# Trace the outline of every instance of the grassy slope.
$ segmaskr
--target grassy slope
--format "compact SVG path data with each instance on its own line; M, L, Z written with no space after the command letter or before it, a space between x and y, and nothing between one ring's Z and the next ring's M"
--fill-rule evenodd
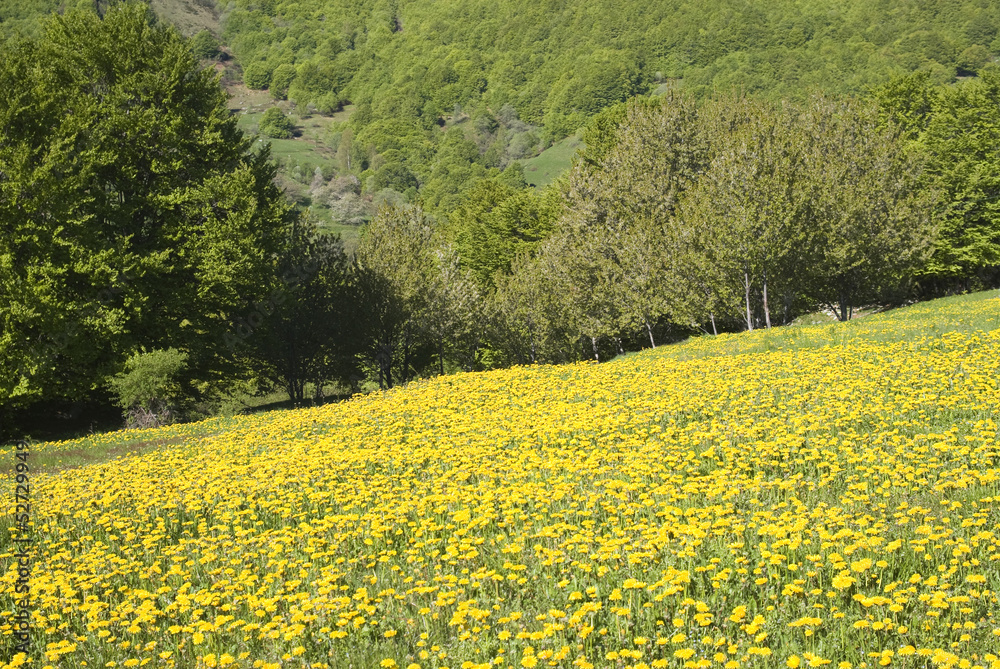
M537 188L541 188L550 184L569 169L576 152L584 146L578 136L570 136L556 143L535 157L520 161L524 169L526 182Z
M846 323L822 322L755 331L751 333L723 334L716 337L704 335L690 340L677 347L669 347L661 353L679 360L820 348L826 346L850 346L864 342L886 343L899 342L911 342L952 332L965 333L1000 329L1000 310L978 311L973 306L998 298L997 291L992 290L971 294L943 298L854 319Z
M290 104L273 100L267 91L254 91L241 85L229 87L230 107L238 116L239 127L247 134L253 135L257 133L259 120L265 110L276 105L290 116L297 129L297 135L290 139L258 139L259 142L270 141L273 159L280 165L279 181L290 198L301 203L308 201L309 187L314 171L318 167L326 174L334 173L335 153L328 145L331 133L345 121L353 110L352 105L332 116L311 115L304 117L295 113ZM311 210L324 231L341 236L349 249L356 245L359 229L355 226L337 224L331 221L328 208L314 206Z
M938 299L856 319L846 323L828 322L801 324L743 333L699 336L677 344L625 355L605 364L620 364L642 357L660 357L680 361L821 348L827 346L850 346L868 342L887 343L916 341L945 334L1000 330L1000 302L997 309L977 310L975 306L998 298L997 291L990 291ZM152 430L123 430L112 434L108 443L102 435L67 441L42 443L35 447L40 453L58 453L46 461L45 467L75 466L100 461L104 451L120 456L120 449L141 450L143 446L158 443L174 443L179 439L199 438L205 434L213 434L240 427L245 420L259 421L261 416L217 418L193 424L169 426ZM0 463L7 464L7 453L11 448L0 449Z
M990 667L1000 629L995 589L999 468L997 452L1000 303L995 291L922 304L849 322L699 339L607 363L525 368L439 378L325 407L96 437L89 446L116 451L113 463L35 476L37 612L61 623L39 636L68 668L168 654L180 666L215 666L223 652L250 663L302 656L286 666L384 667L482 666L569 667L580 652L596 667L635 668L637 658L678 669L691 657L724 659L703 665L757 668L838 665L922 667ZM36 462L83 443L36 446ZM88 596L107 607L98 625ZM138 438L145 453L118 455ZM14 586L0 579L0 596Z
M206 29L217 35L221 33L219 22L219 14L213 0L148 0L151 7L160 19L177 27L181 34L188 37Z

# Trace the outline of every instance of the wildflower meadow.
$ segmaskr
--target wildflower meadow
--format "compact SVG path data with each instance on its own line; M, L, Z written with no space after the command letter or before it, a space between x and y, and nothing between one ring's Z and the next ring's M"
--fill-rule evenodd
M32 478L31 652L5 657L5 667L177 667L485 669L489 667L721 667L1000 667L1000 302L995 292L908 307L850 322L701 338L597 364L531 367L443 376L325 406L31 446ZM18 577L12 548L3 547L0 642L10 642L13 591ZM104 443L135 443L134 450L82 466L60 464L60 455ZM5 488L4 533L13 532L13 483ZM14 450L0 450L4 472L12 471Z

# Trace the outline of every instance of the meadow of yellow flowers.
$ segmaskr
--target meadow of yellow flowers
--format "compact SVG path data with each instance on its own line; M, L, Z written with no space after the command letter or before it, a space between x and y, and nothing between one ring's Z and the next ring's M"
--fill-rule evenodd
M108 462L33 475L36 544L31 578L35 653L13 657L5 667L350 667L483 669L487 667L1000 667L1000 299L994 295L922 305L845 324L702 338L597 365L544 366L441 377L323 407L236 418L218 427L174 426L150 434L173 442ZM0 580L4 644L16 571L12 566ZM41 454L73 445L40 444ZM101 439L137 438L119 432Z

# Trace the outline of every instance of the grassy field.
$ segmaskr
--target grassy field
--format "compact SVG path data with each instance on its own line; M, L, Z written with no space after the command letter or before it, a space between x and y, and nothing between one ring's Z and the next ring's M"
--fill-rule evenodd
M273 160L279 165L279 182L291 199L304 204L308 199L309 189L316 167L326 174L334 174L336 170L335 151L328 146L332 132L348 119L354 108L351 104L332 116L311 115L301 116L286 102L276 102L267 91L255 91L242 86L234 86L229 89L230 97L229 106L238 116L238 126L248 135L257 135L260 116L269 108L277 105L291 118L296 127L297 136L290 139L274 139L258 138L258 142L270 142ZM312 206L311 212L324 232L341 235L348 249L353 249L357 242L359 234L359 226L345 225L332 221L329 209L324 206Z
M551 183L568 170L576 153L584 145L578 136L570 136L556 143L535 157L521 161L524 171L526 181L537 188L543 187Z
M176 26L180 33L186 37L190 37L198 32L206 29L217 35L221 33L218 10L214 0L150 0L150 5L158 18L165 22Z
M34 667L344 667L484 669L491 667L837 667L1000 667L1000 529L1000 302L995 291L916 305L852 321L701 338L600 364L542 366L442 377L317 408L282 411L31 447ZM44 460L69 451L90 452L93 462L69 468ZM0 581L0 601L11 602L17 574L7 550L9 569Z

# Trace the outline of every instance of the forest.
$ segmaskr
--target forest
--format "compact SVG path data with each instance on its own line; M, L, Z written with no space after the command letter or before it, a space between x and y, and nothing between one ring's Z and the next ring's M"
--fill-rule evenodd
M302 206L314 205L338 223L353 224L370 218L378 201L418 201L431 214L451 212L469 187L579 131L598 111L629 98L679 86L699 100L727 91L777 100L803 101L811 92L863 95L895 76L920 70L942 85L974 75L999 52L1000 8L985 0L941 0L914 2L849 0L834 7L822 2L708 0L704 2L516 1L499 4L482 0L375 0L191 0L214 9L218 25L197 38L202 56L226 59L227 80L265 91L296 119L325 115L331 119L316 142L325 157L290 158L280 172L297 185ZM19 0L0 7L0 33L36 30L38 17L55 10L106 5L108 0ZM171 17L179 0L153 0L153 9ZM332 192L314 183L318 167L324 181L342 179ZM344 187L345 177L357 177L357 186Z
M753 3L713 0L706 2L530 2L496 3L474 0L434 3L417 0L306 0L291 2L240 0L226 4L221 16L221 38L240 62L244 82L251 88L267 88L273 96L327 113L353 103L351 118L330 131L329 147L338 152L340 172L356 174L366 195L389 189L433 212L453 210L463 193L477 181L536 153L580 128L600 110L631 97L679 86L698 100L726 90L777 100L801 101L817 89L829 94L863 94L895 75L922 70L939 84L976 74L1000 49L997 39L1000 15L992 2L847 2L832 11L827 3L788 1Z
M231 2L219 8L220 31L183 37L142 4L85 2L0 9L0 294L0 408L5 426L17 426L34 408L91 401L124 409L129 424L151 424L218 412L234 397L282 389L293 402L404 384L414 378L522 364L597 360L699 334L775 327L822 308L844 321L856 311L997 285L1000 274L1000 78L996 8L988 2L845 4L837 13L809 3L592 4L561 2L490 5L478 2L304 2ZM337 166L311 176L310 198L368 203L362 230L350 249L277 186L278 167L265 144L239 129L213 64L224 58L250 89L266 89L277 104L261 118L260 134L277 138L296 129L289 116L342 114L328 138ZM573 132L584 144L565 176L546 188L529 188L520 161Z

